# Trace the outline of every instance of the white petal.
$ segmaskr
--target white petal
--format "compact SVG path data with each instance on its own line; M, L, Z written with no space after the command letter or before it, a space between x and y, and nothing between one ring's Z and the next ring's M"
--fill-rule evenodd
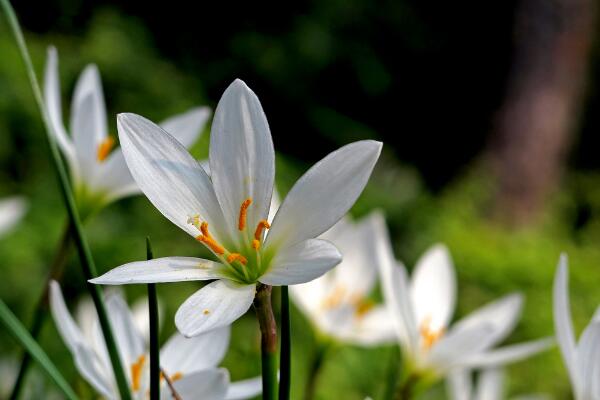
M134 262L122 265L111 270L99 277L90 280L90 283L108 285L172 282L216 279L222 277L224 266L215 262L198 258L186 257L165 257L151 260Z
M446 247L438 244L430 248L419 260L412 275L411 290L412 303L415 310L417 325L427 324L429 329L436 331L446 328L454 312L456 297L456 280L454 268L450 255Z
M324 240L312 239L305 241L284 249L277 253L269 270L259 278L261 282L271 285L291 285L308 282L322 275L338 264L343 258L335 246Z
M130 311L126 302L120 295L112 295L107 297L105 302L108 315L115 340L124 366L130 366L141 356L145 353L145 345L144 340L141 334L137 329Z
M473 354L483 351L484 345L479 342L493 331L493 327L487 324L470 327L469 329L462 329L458 331L452 330L433 345L428 355L431 365L437 368L442 372L447 369L458 367L462 367L461 361Z
M73 134L78 168L81 179L87 183L93 182L98 171L99 164L97 160L97 149L105 136L95 135L95 129L97 129L97 124L96 104L98 99L91 94L88 94L79 101L76 106L72 117L71 128Z
M181 379L176 381L173 386L183 400L223 400L226 394L229 381L229 375L226 369L210 369L196 372L192 374L185 376ZM171 393L168 388L164 387L161 391L161 399L172 399Z
M577 398L586 399L598 399L600 395L600 323L596 322L590 324L584 331L581 337L579 345L576 351L576 362L579 373L579 384L575 385L578 394Z
M554 344L553 338L546 338L528 342L506 346L497 349L476 354L461 361L461 365L471 368L496 367L523 360L549 348Z
M481 400L479 399L472 399L473 386L472 381L471 372L468 370L459 369L450 372L446 380L446 384L447 388L448 396L451 400Z
M176 332L161 349L160 359L162 367L170 374L180 372L186 375L190 373L204 369L208 369L216 367L222 360L227 352L230 336L230 326L226 326L191 338L186 338Z
M44 99L49 118L52 125L52 129L58 144L66 157L72 169L75 164L75 150L72 142L68 135L63 123L62 112L60 84L58 66L58 55L55 47L50 46L47 51L47 59L44 78Z
M231 324L245 313L251 307L255 294L255 285L240 285L227 280L218 280L207 285L195 293L182 304L175 315L175 323L178 329L184 336L191 337Z
M522 309L523 297L521 294L511 294L484 306L475 311L459 321L452 328L453 332L471 328L478 325L482 325L486 324L491 326L493 330L489 335L481 339L486 343L486 347L490 347L502 340L511 332L518 321Z
M316 164L301 177L292 188L284 200L275 217L267 238L267 242L276 246L285 243L289 245L308 239L317 237L334 225L353 205L363 190L371 174L373 168L379 156L382 146L381 142L371 141L359 141L345 146L330 154Z
M562 254L560 257L554 281L553 294L553 307L555 334L560 349L566 366L570 375L572 383L575 384L577 377L574 362L576 344L573 329L569 301L568 278L568 260L566 254Z
M76 347L75 351L73 355L76 367L83 378L98 392L103 395L108 399L119 399L117 391L113 384L112 371L110 365L103 364L96 353L86 346L81 345ZM105 374L110 373L110 377Z
M189 223L187 218L198 215L201 220L208 222L212 236L218 241L226 236L223 232L224 219L209 177L200 165L177 140L159 127L148 120L135 114L119 114L118 119L118 128L121 147L131 173L143 192L159 211L175 224L194 237L199 234L198 230Z
M237 236L240 205L250 197L253 201L247 211L247 232L251 235L260 220L267 218L273 189L275 169L275 158L272 140L267 120L257 96L238 78L227 88L218 104L212 125L209 155L211 174L216 194L233 237Z
M504 398L503 394L504 376L503 371L496 369L490 369L482 372L480 375L478 383L478 388L476 394L476 399L481 400L501 400Z
M27 209L27 201L22 197L14 196L0 200L0 235L3 235L10 231L23 217Z
M253 398L257 396L262 393L262 379L259 375L258 377L248 379L230 383L224 400L243 400Z
M108 203L124 197L134 195L140 193L141 191L130 172L121 149L118 148L111 152L107 159L97 166L97 171L93 179L89 184L92 190L105 195L107 204Z
M196 107L185 112L171 117L163 121L159 124L163 129L169 133L183 145L188 148L192 146L198 139L202 133L203 129L211 114L209 107Z
M357 315L355 309L353 315L351 315L353 323L345 331L341 332L342 336L340 339L363 346L373 346L385 344L390 344L397 340L396 330L389 312L384 306L377 306L363 315Z
M375 264L379 267L382 290L386 305L390 313L391 320L395 327L399 339L404 351L411 353L417 350L418 342L418 333L411 299L409 295L407 274L405 268L401 263L397 263L394 257L390 240L385 227L385 221L380 216L377 223L380 227L379 229L385 237L378 241L376 245L374 254L375 258Z

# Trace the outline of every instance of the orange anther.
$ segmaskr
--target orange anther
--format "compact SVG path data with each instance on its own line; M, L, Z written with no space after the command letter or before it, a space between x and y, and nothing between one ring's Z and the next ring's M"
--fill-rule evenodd
M252 242L252 247L256 250L258 250L259 249L261 244L260 240L254 239Z
M422 339L424 348L429 349L444 335L445 331L443 328L436 330L431 329L430 324L430 318L426 318L423 322L420 327L419 331Z
M203 235L210 238L211 236L208 230L208 223L206 222L202 222L200 229Z
M268 229L270 228L270 224L265 220L260 220L256 228L254 235L255 239L260 241L262 237L262 234L264 229Z
M240 208L238 224L238 229L241 231L245 229L247 216L247 210L251 203L252 203L252 198L248 198L241 204Z
M112 136L108 136L98 145L97 152L97 159L99 162L103 162L108 156L113 148L115 144L115 140Z
M225 249L216 242L212 237L204 235L200 235L196 237L196 240L200 242L205 244L208 247L215 253L219 255L223 255L225 253Z
M227 258L227 262L231 263L235 261L239 261L241 264L246 265L247 263L247 259L242 255L238 253L231 253Z
M140 389L142 370L145 360L145 356L141 355L131 366L132 388L134 392Z
M174 382L175 382L183 378L183 373L181 372L177 372L172 375L171 376L171 381Z

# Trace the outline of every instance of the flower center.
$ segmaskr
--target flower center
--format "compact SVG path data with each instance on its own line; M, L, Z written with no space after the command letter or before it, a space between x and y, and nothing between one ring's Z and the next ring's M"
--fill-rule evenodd
M111 152L115 145L115 141L113 137L112 136L108 136L98 145L97 150L97 160L100 162L104 162L108 156Z
M138 391L140 389L141 379L141 375L144 363L146 358L145 355L141 355L131 366L132 388L134 392Z
M431 328L431 319L432 318L428 317L423 320L419 329L422 341L422 345L425 350L429 350L445 333L445 329L441 328L436 330Z
M372 310L375 306L374 302L361 296L357 296L353 301L354 307L355 305L355 310L354 314L357 319L361 319L365 317L366 314Z
M332 291L330 295L326 296L323 300L321 305L324 310L330 310L338 307L342 302L347 291L345 286L341 285L337 285Z

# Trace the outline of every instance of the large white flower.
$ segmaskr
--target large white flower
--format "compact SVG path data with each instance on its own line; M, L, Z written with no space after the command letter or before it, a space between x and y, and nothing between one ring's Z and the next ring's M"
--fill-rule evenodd
M120 149L114 149L115 139L108 132L105 102L99 71L95 65L88 65L82 72L75 86L70 115L70 137L63 123L57 50L50 46L45 70L44 89L44 100L57 142L68 162L74 182L76 196L83 213L91 212L114 200L140 192L128 169ZM186 147L195 143L210 115L210 110L206 107L198 107L163 121L160 125Z
M349 144L330 154L305 173L289 192L272 221L267 220L271 202L275 172L275 158L270 130L258 98L242 81L236 80L226 90L217 107L212 127L209 154L210 176L179 142L158 126L140 116L122 113L118 118L118 131L125 158L135 180L154 206L172 222L211 250L219 262L195 258L172 257L132 263L116 268L91 282L101 284L119 284L200 280L217 280L202 288L182 304L175 317L176 326L185 336L192 336L231 323L247 311L253 302L257 283L269 285L289 285L307 282L320 276L340 262L341 254L330 242L316 238L336 223L354 203L366 184L383 145L375 141L362 141Z
M377 256L382 275L381 279L384 296L392 317L407 366L418 375L425 375L434 379L443 376L452 368L490 367L521 359L546 348L552 343L552 339L545 339L493 349L495 345L502 341L512 331L520 316L523 300L520 294L508 295L477 310L450 327L449 324L455 309L456 295L456 281L454 267L447 248L442 245L435 245L426 252L417 263L409 283L405 267L394 258L389 240L378 242Z
M386 240L386 233L379 222L382 216L375 212L355 223L348 218L344 218L319 238L332 242L344 256L343 261L335 268L324 275L310 282L290 287L290 293L294 301L320 333L340 341L363 345L372 345L389 342L395 338L395 332L391 323L389 314L384 306L375 304L368 296L375 286L378 278L378 269L374 259L374 254L377 241Z
M23 217L27 208L27 202L23 197L16 196L0 199L0 235L4 235L14 228L14 227Z
M568 260L564 253L560 258L555 276L553 294L553 306L555 330L556 337L566 366L569 374L576 400L600 400L600 306L596 311L588 325L583 332L578 343L576 343L571 317L568 286Z
M454 371L449 375L448 384L448 391L450 400L501 400L505 398L504 391L504 371L499 368L490 368L482 371L478 376L477 385L474 385L473 379L471 371L466 370ZM549 396L541 394L531 394L512 397L513 400L548 400Z
M230 384L227 370L216 368L223 358L229 345L230 327L224 327L194 338L185 338L176 332L161 349L160 356L161 368L171 379L177 392L184 400L193 399L203 399L230 400L252 398L261 392L261 378L255 378ZM51 310L56 326L66 345L73 356L77 368L82 376L99 394L108 399L119 399L119 394L108 354L94 306L90 301L80 303L77 313L79 324L75 322L68 310L58 283L53 280L50 285L50 302ZM107 296L106 306L115 338L131 389L133 398L138 399L146 399L149 392L149 357L145 339L134 322L145 318L132 315L124 299L117 292ZM172 394L162 378L161 381L161 398L170 399Z

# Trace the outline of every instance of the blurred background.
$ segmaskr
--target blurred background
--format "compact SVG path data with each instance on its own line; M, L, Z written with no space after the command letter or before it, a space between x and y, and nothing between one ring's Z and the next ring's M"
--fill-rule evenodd
M242 78L261 98L278 152L276 181L282 194L313 163L341 145L366 137L383 141L386 145L370 184L352 212L357 218L378 207L386 213L397 257L411 268L422 252L437 241L448 244L459 276L459 298L456 318L504 294L521 290L527 297L523 318L509 342L552 335L551 284L560 251L567 251L571 260L572 307L577 330L582 330L600 300L600 158L596 154L600 139L599 59L597 5L594 0L523 0L478 2L330 0L322 1L244 3L210 2L194 5L178 0L166 3L64 0L26 1L14 2L41 78L47 45L55 45L59 51L64 110L68 106L77 75L89 63L96 63L101 70L112 132L116 134L115 113L133 111L156 121L200 104L214 108L222 92L234 78ZM30 210L23 223L0 243L1 264L0 295L27 325L66 220L40 123L17 50L3 20L0 31L0 196L23 194L30 199ZM102 272L128 261L144 258L144 236L151 236L157 256L204 254L197 244L163 218L142 196L112 204L86 226L97 265ZM343 347L325 364L317 398L381 396L386 372L395 353L391 347L366 349ZM556 348L509 369L507 392L511 394L541 392L562 399L571 396L567 376ZM258 332L252 314L235 324L232 347L224 363L234 379L250 377L260 372ZM296 311L294 317L293 399L300 396L314 339L307 321ZM79 378L51 320L44 328L42 344L82 393L92 395L88 386ZM172 316L180 303L199 286L195 284L164 284L158 290L166 309L162 335L166 338L174 329ZM75 256L71 258L63 284L66 296L75 302L84 289ZM6 365L20 357L20 348L0 331L0 354ZM208 129L192 150L200 160L208 155ZM144 294L144 287L126 287L127 297L132 300ZM425 397L434 399L446 397L441 385ZM0 378L3 391L10 387L10 377Z

